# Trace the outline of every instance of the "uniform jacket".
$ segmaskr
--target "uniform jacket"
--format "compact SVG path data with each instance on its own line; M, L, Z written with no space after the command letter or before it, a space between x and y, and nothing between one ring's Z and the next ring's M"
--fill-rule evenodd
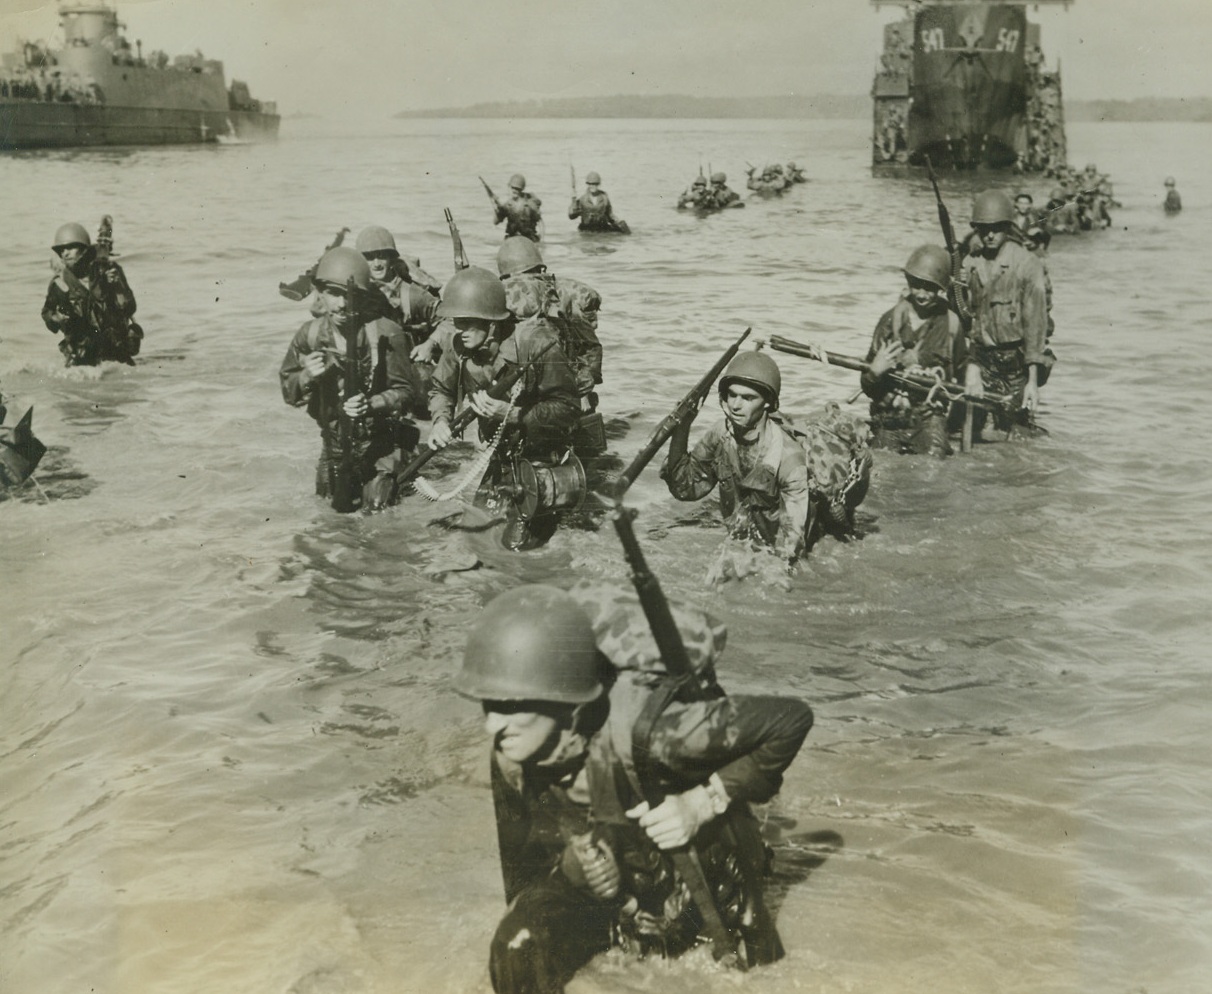
M516 403L523 436L569 438L581 416L573 372L560 346L556 332L546 323L530 320L518 323L503 340L491 338L486 348L488 359L483 364L460 354L456 345L444 350L434 372L429 394L429 407L432 419L451 418L464 398L478 390L488 388L507 365L525 363L546 348L541 357L522 379L522 388ZM495 426L484 423L481 427L481 437L490 437Z
M305 408L326 435L335 433L339 424L344 395L346 342L327 315L304 323L293 337L279 370L282 395L287 404ZM382 422L392 415L399 416L411 408L420 391L417 373L409 357L409 340L398 324L383 317L368 323L358 330L359 384L367 399L378 396L383 400L382 409L373 411L372 421ZM321 377L309 380L303 370L303 356L316 351L329 351L330 366Z
M898 368L920 367L941 369L946 380L954 380L965 359L965 341L958 316L944 307L914 327L918 319L910 301L903 299L881 317L875 329L866 360L869 364L879 349L886 344L898 341L906 348ZM886 407L897 390L896 385L887 377L875 378L865 371L860 380L863 392L872 398L872 412ZM924 398L912 396L911 402L918 405Z
M574 372L578 393L585 394L602 381L602 347L597 336L598 315L602 300L597 291L580 281L557 277L550 273L521 273L504 280L508 311L519 320L538 318L548 320L558 333L564 351Z
M570 219L580 218L579 229L584 230L614 230L616 226L614 221L611 200L604 190L593 191L588 190L572 200L568 214Z
M506 898L511 901L528 885L560 871L568 834L592 830L614 853L622 874L621 893L637 899L641 909L655 917L669 916L674 929L692 916L670 913L684 894L672 865L624 812L639 802L632 753L632 732L652 689L633 674L623 672L609 694L609 714L603 726L584 739L567 732L558 755L548 764L517 765L494 753L492 770L494 801ZM681 792L703 783L715 772L745 821L731 842L721 839L719 817L702 828L694 841L710 886L718 894L726 890L730 873L736 878L736 859L763 861L760 839L746 802L766 802L780 789L784 771L791 764L813 722L809 706L791 698L747 696L725 697L721 692L711 700L670 704L654 721L649 741L652 765L665 792ZM782 954L776 933L746 939L767 944L773 960ZM752 850L735 855L734 845ZM730 927L744 926L734 919Z
M969 338L977 346L998 346L1021 341L1025 364L1040 364L1045 361L1043 353L1048 329L1047 278L1040 259L1016 241L1007 240L993 259L977 254L968 256L964 263L964 272L968 282L973 320Z
M660 474L677 500L692 501L705 498L718 483L721 513L734 534L751 528L782 557L791 560L803 551L810 498L806 455L796 440L769 418L765 419L756 442L742 450L724 420L712 426L689 452L679 458L667 457Z
M77 288L62 273L50 282L41 315L47 328L52 332L62 332L69 347L82 354L89 350L99 353L98 358L110 358L102 341L110 325L124 329L136 312L136 301L120 265L115 262L98 260L94 254L76 274Z
M522 235L534 241L539 241L538 226L541 220L541 200L527 192L515 193L514 196L495 205L495 225L506 220L505 236Z
M390 281L375 284L386 299L392 312L392 317L409 335L414 345L428 338L440 320L436 313L439 299L414 282L406 281L403 276L395 275Z

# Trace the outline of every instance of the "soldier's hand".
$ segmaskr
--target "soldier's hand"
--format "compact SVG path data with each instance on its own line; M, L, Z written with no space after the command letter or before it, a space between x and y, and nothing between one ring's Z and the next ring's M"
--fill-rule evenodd
M878 379L896 367L905 350L902 342L894 340L881 345L870 362L872 376Z
M448 446L454 438L448 420L442 418L432 422L427 444L432 449L442 449Z
M670 794L655 808L650 808L648 802L643 802L625 813L628 817L635 818L652 841L662 850L677 848L690 842L701 827L716 815L706 787L700 785L680 794Z
M469 403L478 416L490 420L500 420L505 418L512 407L509 402L492 398L485 390L478 390L471 397Z
M105 280L112 285L118 284L121 280L121 274L116 266L109 266L105 271Z
M1021 407L1033 413L1037 410L1039 395L1039 388L1037 383L1029 381L1025 386Z
M362 394L357 394L344 401L343 406L343 410L347 417L358 419L365 416L370 411L370 406L366 397Z
M440 351L440 345L432 335L429 339L416 345L411 352L410 357L413 362L420 362L429 363L436 362Z
M984 387L979 367L970 364L967 368L965 379L965 393L977 398L983 397L984 393Z
M303 368L309 379L317 379L325 373L327 366L327 361L323 352L317 351L305 354L302 359Z

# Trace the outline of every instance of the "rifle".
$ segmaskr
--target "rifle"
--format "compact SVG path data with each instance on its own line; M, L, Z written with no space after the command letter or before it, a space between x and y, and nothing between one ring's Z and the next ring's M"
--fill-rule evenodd
M751 333L752 328L746 328L739 338L729 347L711 368L659 424L649 440L615 482L613 486L614 495L618 501L680 424L698 411L712 385L739 350L740 346Z
M496 400L502 400L506 398L516 382L553 347L557 344L557 340L553 339L526 362L506 369L487 388L488 395ZM408 483L439 450L426 448L415 457L398 475L398 482L402 486ZM478 417L472 406L467 406L450 420L451 436L458 437Z
M577 197L577 186L575 172L575 167L570 164L570 171L572 195L574 199Z
M924 375L892 370L887 375L901 387L920 396L928 395L932 390L941 393L949 402L959 402L992 410L996 408L1011 409L1012 398L1003 394L985 393L983 397L974 397L964 392L959 384L940 380ZM849 369L869 373L871 369L870 364L855 357L817 349L780 336L770 336L769 345L773 349Z
M455 270L461 270L469 268L470 264L464 248L460 234L450 209L444 207L444 214L451 235L454 257Z
M498 209L501 209L501 204L500 202L482 176L477 178L479 178L490 199Z
M340 458L333 483L332 507L340 513L349 513L358 509L362 502L355 455L355 420L342 409L339 422ZM362 392L360 380L358 345L361 329L359 292L354 279L351 275L346 285L347 299L355 314L353 330L346 337L343 401L347 401Z
M705 700L712 696L697 679L661 585L647 564L632 524L637 512L622 506L621 495L616 498L613 520L634 586L668 676L653 693L657 700L648 702L633 733L633 758L642 793L651 808L660 804L665 798L651 759L649 747L653 724L673 700L692 701ZM745 814L731 806L720 817L724 834L735 854L746 887L748 902L741 910L755 936L773 936L773 942L756 942L745 936L744 955L740 954L739 937L731 934L724 923L694 843L668 853L680 878L685 882L702 917L704 930L716 960L729 960L742 970L757 963L772 962L782 956L782 948L761 895L761 870L745 855L754 848L741 845L738 836ZM750 836L755 826L749 825Z
M962 279L962 265L949 212L943 200L930 157L927 154L924 158L936 201L940 225L942 229L946 249L951 259L951 281L948 291L949 303L960 319L963 330L966 334L972 323L972 314L961 291ZM967 452L971 450L973 438L974 414L972 404L967 404L965 408L960 451Z
M96 243L97 247L96 258L103 263L108 262L113 250L113 221L111 215L104 215L100 221Z

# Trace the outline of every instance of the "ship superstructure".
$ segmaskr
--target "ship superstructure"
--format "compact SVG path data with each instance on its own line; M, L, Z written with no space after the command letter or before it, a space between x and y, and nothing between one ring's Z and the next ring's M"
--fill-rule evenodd
M161 51L144 55L140 42L133 49L124 35L116 10L103 3L65 3L58 8L64 43L59 50L28 42L0 59L0 149L118 145L143 145L216 141L225 136L248 140L276 137L280 120L274 103L253 100L245 84L235 80L227 87L222 62L197 54L172 57Z

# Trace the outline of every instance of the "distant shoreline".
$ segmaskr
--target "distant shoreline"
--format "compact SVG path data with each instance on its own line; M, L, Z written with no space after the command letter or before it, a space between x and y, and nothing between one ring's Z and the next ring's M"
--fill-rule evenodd
M791 95L771 97L704 98L680 95L666 96L617 96L481 103L465 107L401 111L392 116L398 119L532 119L536 118L619 119L667 118L712 119L756 118L764 119L859 119L871 116L871 99L867 96L823 94L810 96ZM1212 122L1212 97L1186 98L1139 98L1131 100L1065 100L1065 117L1070 122L1114 121L1123 122L1169 121Z

